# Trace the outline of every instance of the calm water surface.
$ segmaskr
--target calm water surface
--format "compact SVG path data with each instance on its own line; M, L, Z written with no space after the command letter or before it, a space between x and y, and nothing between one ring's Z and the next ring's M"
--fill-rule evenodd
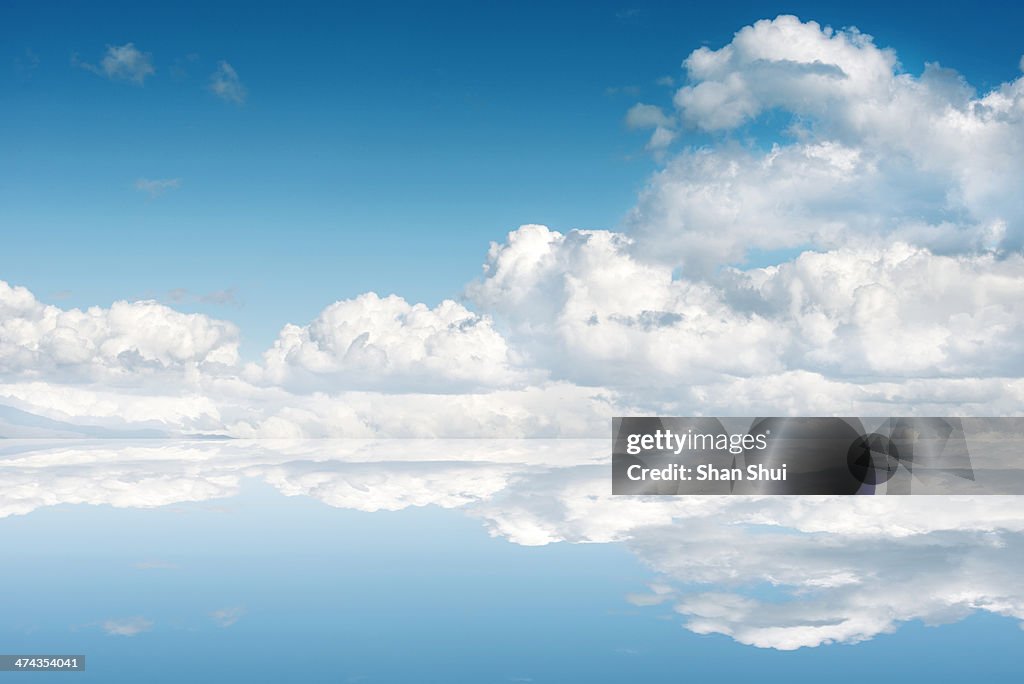
M1024 600L1024 499L1005 497L821 498L611 497L607 441L440 441L138 442L4 441L0 445L0 532L3 565L0 610L0 653L85 653L87 672L50 674L0 673L2 680L92 682L670 682L739 681L1020 681Z

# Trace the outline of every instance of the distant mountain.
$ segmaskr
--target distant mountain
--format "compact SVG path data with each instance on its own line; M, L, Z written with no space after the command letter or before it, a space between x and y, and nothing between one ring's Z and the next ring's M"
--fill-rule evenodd
M95 438L164 438L174 436L170 433L154 429L127 429L121 430L89 425L79 425L51 419L8 406L0 404L0 438L80 438L84 437Z

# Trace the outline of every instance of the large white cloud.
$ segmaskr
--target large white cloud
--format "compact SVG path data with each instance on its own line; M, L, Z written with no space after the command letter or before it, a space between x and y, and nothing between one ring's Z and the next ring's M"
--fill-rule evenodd
M218 366L235 364L238 359L238 331L233 324L196 314L185 314L152 301L117 301L108 308L64 309L40 303L27 289L0 281L0 371L6 378L68 378L74 380L102 380L116 384L122 380L172 371L184 374Z
M897 377L1020 376L1024 347L1024 260L1019 253L1000 260L990 254L951 257L935 255L925 249L898 243L875 249L841 249L823 253L810 252L777 267L742 272L733 284L734 301L748 294L747 304L791 329L794 345L788 352L787 367L824 370L841 375Z
M273 347L265 353L263 366L250 368L249 374L257 379L288 386L326 387L331 386L352 389L378 388L399 385L405 390L427 387L445 391L468 387L521 385L526 376L517 368L514 354L486 316L480 316L449 299L432 309L422 304L411 304L395 295L382 298L371 292L353 299L339 301L325 308L314 321L304 326L288 325L281 332Z
M646 263L630 256L631 240L624 235L607 231L573 231L566 235L541 226L525 226L510 234L506 244L492 246L484 279L468 287L471 300L514 330L516 342L531 353L534 362L564 377L580 383L653 388L693 383L726 373L746 375L781 369L777 362L785 336L759 314L736 312L726 304L720 291L704 283L673 279L670 267Z
M682 263L706 273L723 260L738 261L750 250L813 246L831 248L874 237L889 236L945 252L1022 246L1024 203L1018 190L1024 171L1024 79L1017 79L980 96L955 72L931 63L919 77L901 71L895 52L877 47L870 37L855 30L836 31L786 15L741 29L729 44L717 50L701 47L683 62L690 81L673 98L681 124L709 131L731 131L771 111L791 116L780 140L770 149L724 142L682 152L651 180L629 222L646 257Z
M540 226L526 226L512 233L506 243L492 246L484 278L468 288L473 301L508 329L512 341L559 378L581 384L600 383L686 412L755 413L856 411L885 404L883 413L911 411L920 403L944 405L945 409L1005 413L1019 400L1024 314L1024 261L1019 254L1000 258L990 253L945 256L903 243L806 252L781 266L720 272L713 283L676 276L668 265L645 262L633 253L633 239L607 231L575 231L564 235Z

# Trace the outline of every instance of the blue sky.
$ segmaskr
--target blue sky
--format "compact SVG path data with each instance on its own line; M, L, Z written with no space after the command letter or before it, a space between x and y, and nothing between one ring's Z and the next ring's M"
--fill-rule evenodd
M602 3L560 4L398 3L387 5L225 3L103 4L13 2L0 9L0 100L5 122L0 132L0 277L62 306L108 305L115 299L151 298L240 323L246 355L263 350L285 322L305 323L330 302L372 290L434 305L478 275L489 243L526 222L558 228L617 228L656 164L644 150L645 133L626 130L623 115L637 101L668 106L673 89L655 83L662 76L681 77L680 60L702 44L719 47L743 25L785 12L837 26L857 25L883 46L895 46L906 70L919 74L925 59L955 67L979 90L1012 79L1023 48L1019 38L1020 9L996 4L980 13L974 4L897 5L886 3L713 3L709 5ZM155 72L140 85L103 77L79 65L98 64L108 46L130 43L150 56ZM209 91L210 77L222 60L231 64L248 93L242 104L224 101ZM155 197L134 188L138 179L177 179L179 185ZM690 131L677 145L698 144L707 139Z

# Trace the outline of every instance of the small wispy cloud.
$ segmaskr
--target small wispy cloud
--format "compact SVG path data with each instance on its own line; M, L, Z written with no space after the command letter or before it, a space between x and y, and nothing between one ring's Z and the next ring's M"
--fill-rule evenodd
M140 178L135 181L134 186L136 190L148 194L150 198L155 198L170 190L178 189L181 185L181 181L179 178L161 179L154 179Z
M640 87L636 85L627 85L623 86L612 86L605 88L604 94L609 97L624 95L631 97L635 97L639 95L641 91Z
M150 53L144 53L137 49L132 42L119 46L108 45L105 54L98 65L80 61L77 55L72 55L72 64L101 76L114 80L121 80L143 85L146 78L154 74L155 70Z
M236 288L230 287L201 294L194 293L186 288L180 287L166 291L165 299L177 304L188 302L226 306L241 308L244 304L239 300Z
M200 296L200 301L204 303L221 305L240 306L240 302L237 300L235 287L210 292Z
M227 61L220 61L216 70L211 76L210 83L210 90L221 99L240 105L244 103L247 97L247 89L242 83L235 69Z
M153 622L143 617L131 617L133 618L111 619L106 621L101 625L106 633L111 635L131 637L143 632L149 631L153 627Z
M238 621L245 612L244 607L231 607L217 610L210 613L210 617L221 627L230 627Z
M40 63L39 56L27 47L23 54L14 60L15 72L19 80L26 81L30 80L38 68Z
M635 22L643 17L644 13L642 9L633 7L621 9L615 12L615 18L622 22Z

